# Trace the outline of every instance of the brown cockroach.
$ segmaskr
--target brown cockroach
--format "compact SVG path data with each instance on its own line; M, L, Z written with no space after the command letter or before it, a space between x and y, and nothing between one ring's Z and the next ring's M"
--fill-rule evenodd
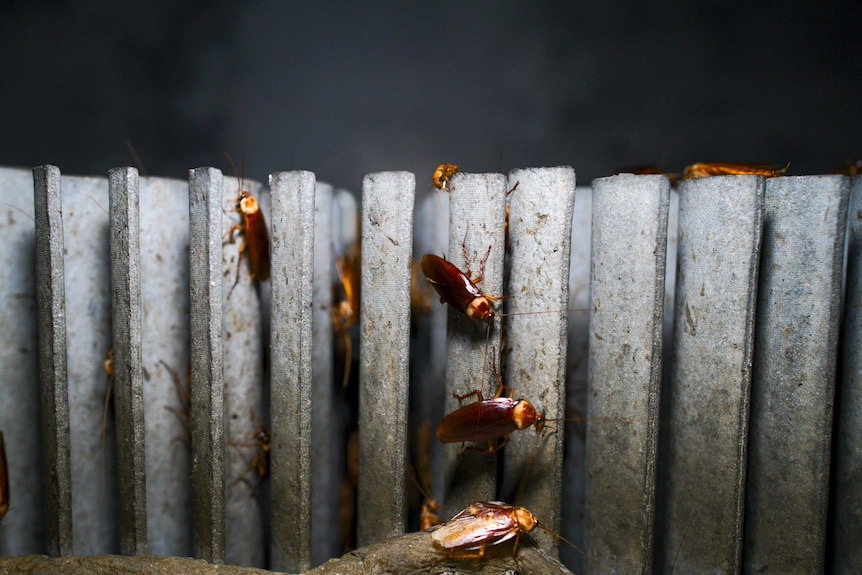
M256 198L249 192L243 189L243 180L237 173L238 191L235 207L235 211L240 214L241 222L231 225L227 233L229 243L234 243L234 232L237 231L245 236L239 250L240 260L245 252L248 256L252 280L264 281L269 278L270 272L269 234L265 219ZM241 266L238 261L235 281L228 293L228 300L239 279ZM233 168L236 174L236 166L231 156L226 154Z
M333 333L342 334L345 358L342 381L342 391L348 387L352 363L352 345L350 329L359 322L360 305L361 265L361 250L358 242L348 248L343 256L336 259L336 267L339 279L338 283L334 288L335 295L333 299L336 303L332 308L332 314Z
M749 163L699 162L688 166L684 170L683 179L689 179L722 175L758 175L766 177L776 177L785 173L790 164Z
M108 411L115 377L114 364L114 356L112 345L107 351L105 359L103 363L103 367L106 374L107 381L104 406L103 411L102 436L102 481L104 486L105 480L105 456L107 429L107 423Z
M524 507L514 506L502 502L493 501L489 502L476 502L469 505L450 520L442 524L440 528L432 532L432 540L438 545L449 551L448 558L460 559L483 558L487 546L498 545L514 538L513 557L516 557L518 543L522 534L531 532L539 523L538 518Z
M481 281L484 265L490 251L490 246L481 261L480 275L476 279L471 278L471 270L462 271L449 261L433 254L424 254L421 261L420 267L427 280L434 288L440 297L440 303L447 303L471 319L480 320L490 324L496 315L489 300L496 301L502 297L484 293L475 285Z
M851 159L847 160L843 166L835 171L834 173L841 174L848 176L856 176L862 174L862 159Z
M465 560L483 558L487 547L497 545L514 539L512 558L517 564L517 553L519 540L523 534L529 533L538 527L555 537L567 543L603 571L607 572L599 563L578 547L560 535L543 526L535 515L526 508L497 501L483 502L479 501L469 505L450 520L444 523L431 534L434 543L448 551L447 559Z
M438 513L440 506L431 493L431 475L429 458L428 454L430 449L430 420L425 419L417 430L415 450L409 476L418 492L423 498L420 510L419 529L423 531L441 523Z
M439 440L444 443L462 443L465 447L489 453L493 453L508 443L510 433L534 426L537 433L541 436L544 432L546 418L528 401L523 399L513 400L514 390L506 386L500 381L494 397L486 400L479 389L463 395L454 395L460 400L475 396L478 400L462 407L445 416L439 425L436 433ZM508 396L503 396L505 390L509 390ZM478 447L483 443L487 443L487 447Z
M4 436L2 431L0 431L0 523L5 516L9 508L10 500L10 490L7 467L7 462Z
M451 193L450 181L453 176L458 172L459 166L455 164L447 163L439 164L433 173L432 182L434 187L444 192Z

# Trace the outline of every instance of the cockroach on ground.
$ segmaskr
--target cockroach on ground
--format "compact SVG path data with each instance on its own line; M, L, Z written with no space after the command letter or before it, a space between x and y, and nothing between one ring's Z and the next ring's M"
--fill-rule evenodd
M0 431L0 523L5 516L9 508L10 498L10 491L7 467L7 463L4 437L2 431Z
M487 547L504 543L514 538L512 557L517 564L517 553L519 540L523 534L529 533L538 527L569 545L604 572L608 572L605 568L581 549L560 535L543 526L535 515L526 508L497 501L476 502L469 505L450 520L444 523L431 534L434 543L448 551L447 559L465 560L483 558Z
M264 216L256 199L251 193L243 189L243 181L238 174L238 193L234 210L241 215L241 222L231 225L227 233L229 243L234 243L234 232L238 231L244 236L244 240L239 250L240 260L243 253L247 253L251 271L250 276L251 280L265 281L269 278L270 272L269 234ZM235 281L228 294L228 300L239 279L241 267L238 262ZM231 156L226 154L235 172L236 166Z
M450 185L450 179L458 172L459 166L455 164L447 163L439 164L435 170L432 179L433 186L438 189L447 193L451 192Z
M450 552L448 558L465 559L483 557L487 546L500 544L514 538L513 557L516 556L518 543L522 534L532 531L539 523L535 515L523 507L510 505L502 502L494 501L490 502L476 502L468 506L432 533L432 541Z
M437 438L444 443L462 443L465 447L489 453L493 453L507 444L511 432L534 426L539 435L544 434L545 416L536 410L529 401L523 399L513 400L514 389L504 386L494 368L499 383L494 398L485 399L479 389L463 395L454 395L460 400L475 396L478 400L462 407L444 417L437 429ZM487 442L487 448L476 445ZM509 396L502 396L507 389Z
M683 179L689 179L712 176L725 175L758 175L766 177L776 177L785 173L790 164L750 163L699 162L688 166L684 170Z

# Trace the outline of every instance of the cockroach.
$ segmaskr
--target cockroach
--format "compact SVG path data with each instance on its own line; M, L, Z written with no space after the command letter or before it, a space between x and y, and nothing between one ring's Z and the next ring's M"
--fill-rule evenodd
M479 274L475 279L471 278L472 274L468 264L466 272L462 271L449 261L433 254L424 254L421 260L420 267L427 280L434 288L440 297L440 303L447 303L471 319L480 320L490 324L496 315L489 300L496 301L503 298L484 293L475 285L481 282L484 271L485 262L490 254L491 245L488 249L480 262ZM462 244L465 260L468 260L466 246L466 233L465 240Z
M7 467L7 462L4 436L2 431L0 431L0 523L5 516L9 508L10 500L10 490Z
M332 321L334 333L342 335L344 348L345 360L342 381L342 391L348 387L352 363L352 345L350 329L359 322L361 273L360 268L361 249L357 243L347 249L341 258L336 259L336 267L339 279L339 283L334 287L336 305L332 306Z
M269 278L270 272L269 234L264 216L256 199L251 193L243 189L242 179L237 174L238 184L238 193L235 206L235 211L240 214L241 222L231 225L227 233L229 243L234 243L234 232L238 231L245 236L239 250L241 260L242 254L247 253L251 271L250 276L251 280L265 281ZM241 267L238 262L236 278L228 294L228 300L239 279ZM231 156L226 154L231 163L236 173L236 166Z
M837 169L834 173L841 174L848 176L856 176L862 174L862 159L848 159L845 163L841 168Z
M483 292L475 285L482 280L481 275L473 280L469 270L465 273L447 260L433 254L424 254L420 264L421 269L427 280L434 288L440 297L440 303L447 303L471 319L480 320L488 323L492 322L496 314L489 300L494 301L500 300L502 296L494 296Z
M271 446L271 433L269 429L265 427L253 408L250 413L258 428L253 432L247 442L240 442L230 441L230 443L236 447L253 447L257 449L248 467L242 475L237 481L242 480L248 472L255 470L262 481L265 478L268 472L269 455Z
M443 163L438 166L435 170L432 179L433 186L438 189L447 193L451 192L450 183L451 178L458 172L459 166L455 164Z
M431 493L431 474L428 453L430 449L430 421L426 419L418 428L416 438L416 450L413 456L412 471L409 476L418 492L423 498L420 510L419 529L423 531L441 523L438 513L440 506Z
M103 411L102 436L102 480L104 485L105 479L105 456L107 429L107 423L108 411L115 377L114 364L114 356L112 345L108 350L103 364L103 368L106 375L107 381L104 406Z
M522 534L531 532L539 523L538 518L526 508L495 501L489 502L476 502L469 505L450 520L442 524L440 528L432 532L432 540L438 545L449 551L448 558L465 559L484 557L486 547L501 544L514 538L513 559L516 555L518 543Z
M500 381L494 397L486 400L479 389L463 395L454 395L460 400L475 396L478 400L462 407L445 416L439 425L436 433L439 440L444 443L462 443L465 447L489 453L493 453L508 443L510 433L534 426L537 434L543 435L545 426L545 415L536 410L529 401L523 399L513 400L514 390L506 386ZM476 445L487 442L487 448ZM502 396L506 390L510 391L507 396Z
M781 164L757 163L733 163L711 162L700 162L687 166L684 170L683 179L689 179L712 176L725 175L758 175L766 177L776 177L785 173L789 166L789 163L782 166Z
M424 316L430 314L432 301L431 296L432 291L429 283L421 281L423 275L419 264L416 260L412 260L411 287L411 318L419 315Z
M446 558L459 560L483 558L487 547L501 544L514 539L512 558L517 564L517 553L519 540L523 534L531 532L537 527L568 544L603 571L607 572L597 561L575 545L560 535L543 526L538 517L522 506L514 506L500 501L480 502L469 505L431 534L433 542L449 552Z

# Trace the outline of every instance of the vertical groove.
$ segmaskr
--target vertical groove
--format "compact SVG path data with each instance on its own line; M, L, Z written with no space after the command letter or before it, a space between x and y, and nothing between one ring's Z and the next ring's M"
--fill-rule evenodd
M862 391L862 176L855 176L852 180L851 204L848 215L846 287L841 349L841 370L837 395L835 399L836 411L836 439L834 493L832 500L836 502L833 519L834 531L833 573L862 573L862 548L859 544L859 535L862 531L862 491L859 487L859 479L862 475Z

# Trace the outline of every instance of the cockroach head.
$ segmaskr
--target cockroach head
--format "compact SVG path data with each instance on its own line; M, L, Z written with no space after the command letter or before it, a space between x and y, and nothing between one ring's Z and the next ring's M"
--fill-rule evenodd
M259 207L256 198L249 193L243 190L239 194L236 205L236 211L246 214L252 214L258 211Z
M531 532L539 523L538 518L531 512L525 508L520 506L514 506L514 515L521 529L525 532Z
M496 315L488 298L484 296L480 296L473 299L468 305L465 311L465 315L471 319L484 321L489 324L492 323Z

